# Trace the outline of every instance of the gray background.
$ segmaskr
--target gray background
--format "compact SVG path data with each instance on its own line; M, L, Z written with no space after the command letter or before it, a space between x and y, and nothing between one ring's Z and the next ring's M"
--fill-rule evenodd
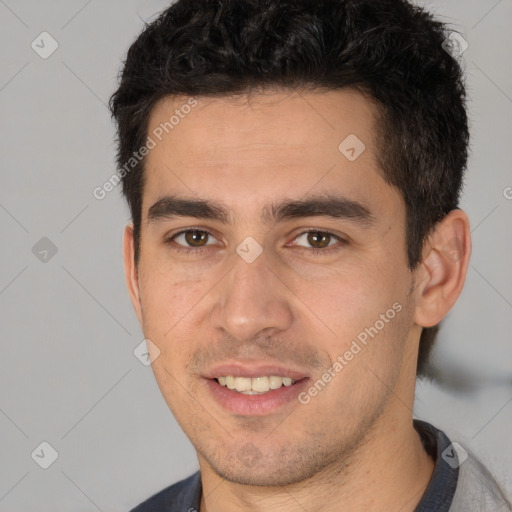
M0 115L1 137L0 166L0 223L2 238L0 274L1 355L0 362L0 511L122 511L197 469L196 453L175 422L159 392L151 371L132 354L143 338L125 288L121 256L122 229L130 218L117 188L101 201L93 198L92 189L103 184L114 172L114 129L105 106L115 87L118 69L128 47L149 17L166 5L163 1L0 0ZM472 152L462 205L472 221L474 250L464 293L444 324L433 358L437 382L418 382L415 415L437 425L480 456L510 492L512 459L512 343L512 236L512 183L512 73L510 67L512 0L455 0L424 3L462 33L470 45L464 55L467 72L472 134ZM43 60L30 46L42 31L48 31L60 46L51 56ZM54 447L59 456L48 469L42 469L30 455L44 440ZM49 248L46 236L58 251L45 253Z

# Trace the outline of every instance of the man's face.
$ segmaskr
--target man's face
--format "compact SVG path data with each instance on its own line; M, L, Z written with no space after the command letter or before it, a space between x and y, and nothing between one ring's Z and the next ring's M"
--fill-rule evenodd
M197 99L197 104L188 110L188 97L162 101L153 109L148 132L157 144L147 155L142 210L140 260L138 268L139 298L133 299L146 336L161 352L151 365L162 393L173 414L198 451L199 463L231 481L261 485L277 485L300 481L344 459L377 429L392 425L412 401L418 332L414 323L413 277L407 266L405 238L405 207L398 191L386 184L377 165L374 132L375 107L358 92L337 91L326 93L275 93L242 98ZM184 208L176 199L211 203L226 211ZM180 117L160 140L154 136L178 109Z

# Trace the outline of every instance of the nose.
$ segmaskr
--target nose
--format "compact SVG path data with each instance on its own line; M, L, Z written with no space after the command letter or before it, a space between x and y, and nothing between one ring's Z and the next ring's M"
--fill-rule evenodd
M293 292L283 283L284 279L278 277L277 270L271 268L269 260L263 252L255 261L248 263L236 253L232 255L233 263L232 269L216 288L216 297L210 317L214 328L222 329L241 342L250 340L264 332L268 335L287 330L293 322L293 316L291 305L293 298Z

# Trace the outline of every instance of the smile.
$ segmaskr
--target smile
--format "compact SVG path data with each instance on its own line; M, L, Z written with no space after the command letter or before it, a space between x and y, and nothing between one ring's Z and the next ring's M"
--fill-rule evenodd
M222 386L240 393L248 395L261 394L269 393L269 391L278 389L284 386L290 386L297 382L289 377L273 376L263 376L251 378L228 375L229 376L220 376L216 378L217 382Z

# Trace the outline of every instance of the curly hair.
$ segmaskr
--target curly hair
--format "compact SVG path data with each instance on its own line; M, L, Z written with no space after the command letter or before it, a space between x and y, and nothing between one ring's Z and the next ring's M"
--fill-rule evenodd
M406 240L409 269L413 270L421 261L423 243L439 221L458 205L468 153L469 137L463 74L459 63L443 48L448 28L425 10L404 0L178 0L146 27L130 47L121 73L119 86L110 99L110 108L118 128L117 164L120 169L146 141L150 114L157 101L167 96L185 95L218 97L273 88L316 90L357 89L372 98L378 106L379 116L376 123L377 159L385 180L400 191L406 207ZM130 208L134 229L136 264L139 257L141 210L144 181L144 158L131 171L122 173L122 190ZM418 375L423 376L439 325L422 330L418 361Z

